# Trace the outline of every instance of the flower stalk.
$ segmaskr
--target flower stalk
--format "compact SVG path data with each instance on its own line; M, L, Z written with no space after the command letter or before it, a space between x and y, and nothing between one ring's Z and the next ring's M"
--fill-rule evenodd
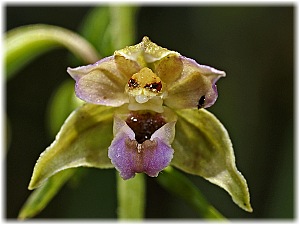
M118 205L118 209L117 213L120 220L136 219L143 219L144 217L145 203L146 199L145 197L146 193L145 176L143 173L138 174L132 179L124 180L120 177L118 172L116 173L117 181Z

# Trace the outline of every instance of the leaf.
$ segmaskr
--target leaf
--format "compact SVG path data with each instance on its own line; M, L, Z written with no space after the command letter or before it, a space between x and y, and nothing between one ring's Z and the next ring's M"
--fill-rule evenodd
M133 44L135 35L135 26L137 7L129 6L119 6L115 5L110 7L97 7L92 9L84 20L78 32L89 41L103 56L107 56L112 55L115 50L121 48L125 47L127 45Z
M67 119L61 128L54 141L40 156L34 168L33 174L29 185L29 189L33 189L39 187L43 182L56 173L65 169L77 167L81 166L101 168L113 168L113 166L107 155L108 153L108 148L113 138L113 134L112 130L113 124L112 119L115 108L108 107L90 104L84 104L84 105L75 110Z
M215 219L224 219L223 215L222 215L207 201L199 190L188 178L178 171L173 168L169 166L157 177L159 184L163 186L167 190L179 197L185 201L192 206L199 215L204 218Z
M50 100L47 111L47 119L49 130L51 135L55 135L59 130L62 125L71 112L78 107L83 104L83 101L82 101L75 96L74 87L74 81L70 79L68 79L60 85L54 93Z
M140 219L144 218L145 200L145 174L141 173L135 174L137 175L133 178L128 180L123 180L120 176L118 172L117 173L117 182L118 204L118 218L122 220L123 219Z
M43 183L41 187L33 191L25 203L20 211L18 218L21 219L25 219L34 217L36 215L43 210L66 182L73 176L76 171L76 169L67 169L56 174L50 178L44 183Z
M113 49L112 42L111 30L109 29L111 20L110 8L101 6L102 7L96 7L92 9L84 20L79 30L79 33L89 41L98 51L99 52L101 52L102 56L107 56L112 55L115 49Z
M138 8L133 6L111 6L110 9L111 18L110 29L109 27L111 34L112 42L114 49L120 49L125 47L125 46L133 44L135 41L135 35L136 29L135 31L136 23L135 25L136 19L136 13Z
M202 176L202 177L226 190L231 196L234 202L240 207L248 212L252 212L249 193L246 181L242 175L237 169L235 163L235 158L230 138L225 128L215 116L204 109L199 110L178 110L176 111L179 117L176 126L176 132L175 139L172 145L175 151L171 164L180 169L188 173Z
M91 44L77 34L69 30L60 27L48 25L38 24L36 25L30 25L16 28L12 30L8 31L5 37L4 48L5 46L5 52L4 56L5 60L5 65L7 77L9 78L24 66L38 56L47 51L51 50L55 47L65 47L84 62L87 63L92 63L96 62L99 58L98 54Z

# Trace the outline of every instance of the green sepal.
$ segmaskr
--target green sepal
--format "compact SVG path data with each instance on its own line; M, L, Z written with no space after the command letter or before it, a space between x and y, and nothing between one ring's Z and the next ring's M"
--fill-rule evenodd
M199 110L177 110L176 112L179 117L176 126L176 132L175 139L172 145L175 151L171 165L172 165L188 173L201 176L212 183L217 185L226 190L231 196L234 202L245 211L252 212L252 209L250 203L250 197L247 184L245 179L237 169L235 163L235 158L232 146L232 144L227 131L218 119L212 114L204 109Z
M90 104L84 104L71 113L61 128L54 141L40 156L34 168L32 177L28 188L33 189L38 187L46 180L57 172L70 168L82 166L100 168L114 168L108 156L108 148L113 138L113 133L112 129L113 125L113 115L115 108Z

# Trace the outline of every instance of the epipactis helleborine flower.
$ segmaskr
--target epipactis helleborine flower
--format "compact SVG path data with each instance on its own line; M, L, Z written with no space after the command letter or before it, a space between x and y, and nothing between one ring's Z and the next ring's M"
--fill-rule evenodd
M68 72L76 82L75 90L78 97L87 102L106 106L119 107L115 112L113 128L114 138L108 150L108 156L124 180L134 177L136 173L143 172L153 177L157 176L172 160L174 151L171 145L174 139L177 116L172 110L183 109L195 109L206 108L214 104L218 96L216 85L218 79L225 76L224 72L208 66L204 66L191 59L185 57L176 52L161 47L150 41L148 37L144 37L141 43L115 51L114 55L103 59L91 65L74 68L68 68Z

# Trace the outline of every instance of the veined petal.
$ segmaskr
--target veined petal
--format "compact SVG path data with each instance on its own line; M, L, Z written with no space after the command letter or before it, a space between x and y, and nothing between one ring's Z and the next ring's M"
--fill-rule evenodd
M164 100L165 105L171 108L175 109L202 108L206 108L214 104L216 100L218 95L217 90L216 83L219 78L225 76L225 72L215 69L211 67L198 64L197 62L191 59L181 56L180 57L181 61L183 64L183 69L181 75L177 80L172 83L168 84L168 92L167 96Z
M119 55L115 53L114 57L116 65L119 71L123 74L124 74L127 79L131 77L133 74L138 72L139 70L140 72L141 67L138 63L138 62L128 59L121 55Z
M150 140L146 140L140 145L135 139L135 134L131 128L122 120L116 116L115 118L114 127L115 137L111 144L108 151L108 155L112 162L120 173L120 175L124 180L129 179L135 176L135 173L139 173L143 172L153 177L156 177L160 171L170 164L174 151L169 144L174 140L175 128L175 122L171 122L166 124L159 129L151 136Z
M165 84L171 84L175 82L180 78L183 71L183 63L179 55L171 54L169 54L169 55L154 63L155 67L155 71L158 76L162 79Z
M124 88L130 77L127 77L126 74L121 73L118 69L113 56L102 59L94 64L83 66L75 68L68 68L67 72L76 80L75 92L78 97L83 100L90 103L116 107L128 102L128 96L124 92Z

